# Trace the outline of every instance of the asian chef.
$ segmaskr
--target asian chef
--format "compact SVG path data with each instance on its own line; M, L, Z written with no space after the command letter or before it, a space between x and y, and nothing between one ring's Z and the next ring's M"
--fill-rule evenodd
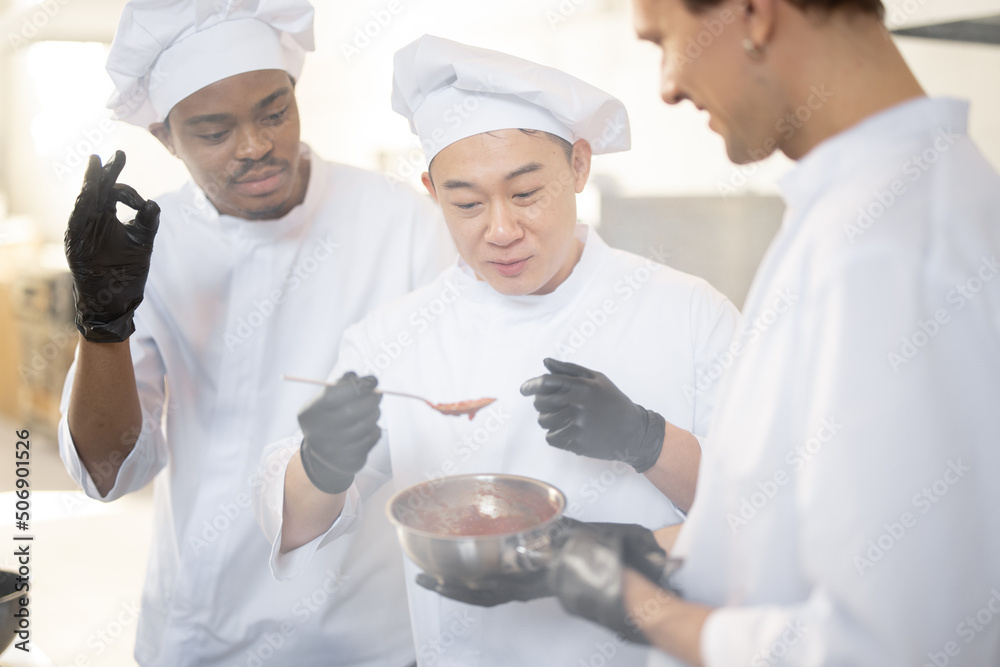
M424 185L441 206L461 259L431 284L374 312L346 332L329 387L298 415L303 432L275 445L262 465L257 508L263 528L273 544L272 567L280 580L295 579L312 559L373 517L357 510L373 479L353 477L367 460L398 488L439 476L475 472L519 473L548 481L567 493L569 515L585 521L633 521L654 529L677 523L692 499L700 449L696 435L704 436L712 408L712 392L685 392L728 346L740 320L735 307L704 281L606 245L594 230L577 223L575 198L587 182L592 154L624 150L629 146L627 111L616 98L566 73L499 53L426 35L396 53L393 107L408 118L428 154ZM626 644L605 629L565 615L552 599L486 609L455 602L415 584L416 570L408 563L407 580L419 662L438 665L576 665L598 654L614 665L645 665L645 649ZM489 396L499 400L472 420L441 416L419 401L375 395L376 384L445 401ZM491 590L490 605L516 595L515 591ZM569 342L577 329L589 332L582 344Z
M280 373L328 374L335 364L340 334L367 311L432 279L455 256L433 203L404 188L391 189L381 176L324 160L301 141L294 85L313 40L313 8L302 0L211 2L132 0L126 6L106 65L119 91L112 103L120 118L149 130L188 167L193 181L148 203L127 187L112 187L124 164L122 154L103 168L94 156L67 233L68 256L76 284L80 341L76 363L67 376L59 438L61 455L71 475L89 496L110 502L155 481L155 529L134 653L139 665L253 666L273 656L279 665L410 665L414 655L396 542L387 525L370 522L323 553L295 584L275 583L267 569L268 546L254 523L249 480L265 445L295 429L294 414L312 392L280 382ZM134 225L121 225L114 216L117 200L139 209Z

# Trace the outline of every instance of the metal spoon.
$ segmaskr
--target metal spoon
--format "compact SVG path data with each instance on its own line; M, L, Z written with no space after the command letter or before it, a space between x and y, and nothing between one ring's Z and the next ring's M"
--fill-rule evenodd
M486 398L448 403L434 403L425 398L413 394L391 390L375 389L374 393L412 398L422 401L435 410L445 415L454 416L467 415L471 421L477 412L496 401L496 398ZM282 380L300 382L324 386L333 386L333 383L314 379L283 375Z

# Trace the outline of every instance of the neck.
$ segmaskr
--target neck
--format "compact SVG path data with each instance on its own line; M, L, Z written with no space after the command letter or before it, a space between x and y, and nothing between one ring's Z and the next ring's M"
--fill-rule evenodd
M787 80L792 82L786 96L788 103L786 111L794 117L796 112L808 109L810 118L779 144L782 151L792 159L800 159L820 143L873 115L906 101L926 94L906 64L882 23L874 17L837 11L825 17L797 12L798 16L790 20L805 22L792 38L795 55L773 54L786 69Z
M574 237L572 240L572 247L566 261L557 273L541 288L533 293L536 295L545 295L551 293L567 280L580 260L585 246L583 242Z

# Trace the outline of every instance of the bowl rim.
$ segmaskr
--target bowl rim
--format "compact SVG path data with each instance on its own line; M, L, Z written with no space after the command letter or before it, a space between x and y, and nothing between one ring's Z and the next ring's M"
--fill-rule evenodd
M19 598L23 596L29 596L29 589L25 589L23 590L15 590L1 597L0 598L0 604L3 604L11 600ZM19 573L10 571L11 570L0 569L0 574L9 575L16 581L19 576Z
M482 541L493 540L546 529L553 523L561 519L567 505L566 496L557 486L540 479L528 476L503 473L468 473L457 475L448 475L412 484L394 493L386 503L385 510L389 521L398 530L404 530L408 533L434 539L448 541L463 541L467 540ZM394 516L392 510L393 505L400 497L418 487L441 482L445 480L466 479L482 479L482 478L515 480L524 481L544 487L554 492L559 505L553 515L544 521L530 528L502 533L497 533L486 535L444 535L416 528L405 524Z

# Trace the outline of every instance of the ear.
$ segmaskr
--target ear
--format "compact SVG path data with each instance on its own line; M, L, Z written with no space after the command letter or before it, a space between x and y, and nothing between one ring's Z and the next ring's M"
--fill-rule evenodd
M428 172L423 172L421 176L421 181L425 188L428 192L435 202L439 203L435 188Z
M776 4L777 0L743 0L739 3L742 8L742 19L747 36L757 48L764 50L772 38L777 9Z
M172 155L176 156L176 151L173 144L171 132L163 121L151 124L148 129L153 136L157 138L160 142Z
M573 151L571 161L571 165L574 175L575 192L579 194L584 188L588 179L591 166L592 148L589 142L583 139L579 139L573 146Z

